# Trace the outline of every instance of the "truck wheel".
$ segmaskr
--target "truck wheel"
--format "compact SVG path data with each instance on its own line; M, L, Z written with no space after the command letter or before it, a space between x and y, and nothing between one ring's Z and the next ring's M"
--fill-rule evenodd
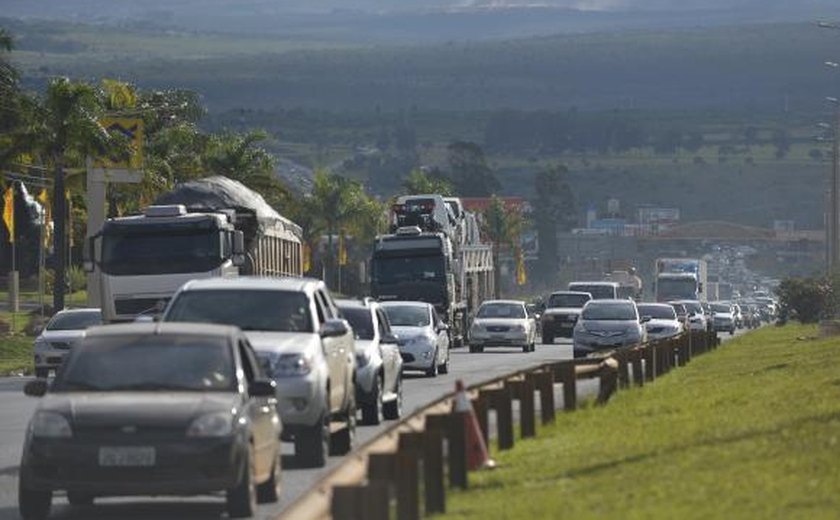
M325 411L325 415L318 424L303 431L299 434L295 435L295 455L299 463L305 467L321 467L325 466L327 460L327 456L330 439L329 417Z
M376 425L380 424L382 417L382 392L381 390L382 386L381 376L377 375L374 379L373 387L371 393L371 402L363 403L361 405L362 417L362 424L369 425Z
M347 408L341 415L345 421L345 427L339 430L330 436L330 455L344 455L348 453L352 450L353 442L355 437L356 421L356 409L355 398L351 396L348 403Z
M433 360L431 365L425 372L426 377L435 377L438 375L437 354L437 350L433 356Z
M252 516L257 507L257 496L256 487L253 480L252 470L253 466L253 447L249 446L248 452L243 463L244 467L240 469L241 475L239 483L233 488L227 490L226 495L226 503L228 514L231 518L247 518Z
M28 489L25 479L21 479L19 485L18 496L19 512L21 517L25 520L41 520L47 518L51 509L52 497L52 491Z
M400 418L402 411L402 380L399 376L397 383L396 394L396 398L383 404L383 415L386 420L395 420Z
M258 503L275 503L279 500L280 492L281 470L281 455L278 449L278 452L274 461L269 479L264 483L257 485L256 491Z

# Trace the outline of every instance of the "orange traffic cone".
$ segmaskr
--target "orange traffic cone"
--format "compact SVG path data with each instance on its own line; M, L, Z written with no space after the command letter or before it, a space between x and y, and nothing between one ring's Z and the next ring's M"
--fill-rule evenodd
M472 471L484 468L491 469L495 467L495 463L490 457L473 407L468 397L462 380L456 380L456 393L453 412L465 412L464 418L465 423L467 458L467 468Z

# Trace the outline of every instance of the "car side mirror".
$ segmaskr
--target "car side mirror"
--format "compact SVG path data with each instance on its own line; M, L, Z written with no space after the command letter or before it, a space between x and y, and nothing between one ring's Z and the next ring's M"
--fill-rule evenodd
M248 392L251 397L276 397L276 385L275 381L268 379L262 379L258 380L255 380L250 383L248 387Z
M325 338L342 336L348 333L350 329L345 321L341 319L328 319L321 327L319 333L320 337Z
M640 323L646 323L651 321L653 317L649 316L644 316L640 318Z
M383 344L398 344L399 339L398 336L392 333L388 333L383 335L380 342Z
M27 382L25 385L23 391L26 396L33 397L41 397L45 395L47 391L48 384L46 379L39 379L41 378Z

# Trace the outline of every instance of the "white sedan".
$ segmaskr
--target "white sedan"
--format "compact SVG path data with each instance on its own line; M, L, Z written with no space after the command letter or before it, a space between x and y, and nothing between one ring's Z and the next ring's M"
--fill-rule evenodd
M535 321L528 315L525 302L516 300L491 300L485 302L481 305L471 326L468 340L470 352L482 352L485 347L521 347L524 352L531 352L535 351L536 329Z
M684 330L684 325L679 319L673 306L669 304L655 303L639 303L637 306L640 317L649 319L645 324L649 340L662 339L669 338L681 334Z

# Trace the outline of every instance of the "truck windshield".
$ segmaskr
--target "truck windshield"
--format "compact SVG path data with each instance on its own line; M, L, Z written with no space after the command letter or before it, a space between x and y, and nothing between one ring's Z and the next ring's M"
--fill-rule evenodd
M213 323L237 326L244 331L287 332L313 332L312 321L310 317L308 297L304 293L292 291L237 289L215 290L203 290L183 291L177 295L166 312L163 321L175 322Z
M591 284L578 284L574 283L569 285L569 290L572 291L585 292L590 293L593 299L614 299L618 297L615 286L611 285Z
M184 229L155 226L151 228L136 226L137 229L118 228L105 232L102 241L101 266L103 272L110 275L142 275L199 272L207 272L219 267L224 259L224 250L222 236L219 230L207 229Z
M587 294L554 294L549 297L547 308L582 308L585 303L592 298Z
M445 276L444 267L444 260L442 256L413 256L409 257L381 257L375 259L373 267L373 281L382 285L410 282L442 282Z
M684 279L660 279L657 283L657 293L659 301L685 299L693 299L697 297L697 286L694 280L688 278Z

